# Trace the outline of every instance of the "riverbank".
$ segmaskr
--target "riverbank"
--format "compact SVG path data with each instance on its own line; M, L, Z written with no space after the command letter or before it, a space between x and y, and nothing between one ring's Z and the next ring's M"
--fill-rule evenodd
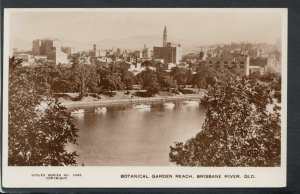
M185 100L196 99L198 100L204 96L204 92L200 92L199 94L185 94L170 96L162 96L148 97L144 97L128 99L103 99L95 100L75 101L60 101L63 106L68 107L72 107L89 106L93 106L97 105L101 106L110 105L117 105L131 103L137 104L138 103L148 103L160 101L165 102L179 100Z

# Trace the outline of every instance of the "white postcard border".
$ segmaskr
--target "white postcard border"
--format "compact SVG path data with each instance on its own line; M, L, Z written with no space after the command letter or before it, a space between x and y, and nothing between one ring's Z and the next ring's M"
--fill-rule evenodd
M174 8L170 9L166 8L122 8L64 9L42 9L44 11L117 11L144 11L161 11L166 12L185 11L232 12L246 11L253 12L280 12L282 15L282 89L281 130L282 134L281 143L281 167L258 167L254 168L238 167L144 167L106 167L104 166L90 167L14 167L8 166L7 157L8 159L8 84L9 30L8 26L9 22L9 13L17 11L41 11L41 9L7 9L4 10L4 41L3 76L3 124L2 179L3 187L8 188L129 188L133 187L140 188L148 188L153 187L157 188L184 187L192 188L205 187L223 188L228 187L282 187L286 186L287 123L287 9L285 8L219 8ZM235 175L240 175L241 178L223 178L219 179L209 178L196 178L198 175ZM195 178L151 178L152 175L191 175ZM46 179L52 174L68 175L66 179L54 180L56 179ZM121 178L121 175L145 175L150 178Z

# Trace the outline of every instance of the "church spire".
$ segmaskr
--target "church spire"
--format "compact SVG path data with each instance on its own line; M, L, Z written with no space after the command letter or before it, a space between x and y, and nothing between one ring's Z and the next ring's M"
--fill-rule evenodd
M167 29L165 25L163 33L163 45L164 47L167 46Z

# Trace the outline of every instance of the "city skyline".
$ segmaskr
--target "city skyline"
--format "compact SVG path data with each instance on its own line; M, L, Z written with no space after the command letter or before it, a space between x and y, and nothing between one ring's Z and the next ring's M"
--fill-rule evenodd
M169 36L174 38L194 41L200 44L208 44L238 42L264 42L274 44L281 36L281 30L282 24L280 12L258 11L254 14L252 10L238 11L230 10L219 12L209 12L199 9L191 9L194 11L188 11L180 10L169 12L165 9L158 9L154 12L151 8L142 12L137 9L131 12L126 10L118 11L115 9L109 12L103 9L96 9L90 12L82 10L73 11L59 10L34 11L26 9L17 11L9 10L9 23L10 39L29 41L36 39L47 38L56 38L71 42L90 44L102 41L109 41L128 39L131 37L154 37L161 34L164 26L167 26ZM141 42L141 47L148 43L146 42ZM129 49L132 46L128 45Z

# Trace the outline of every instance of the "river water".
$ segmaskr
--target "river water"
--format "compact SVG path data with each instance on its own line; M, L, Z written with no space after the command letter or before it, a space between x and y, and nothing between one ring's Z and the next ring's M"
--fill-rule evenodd
M70 148L77 151L79 156L77 159L79 165L92 166L170 166L175 165L169 162L169 155L170 147L174 142L185 141L194 136L200 131L205 118L205 109L197 104L185 104L180 101L175 101L175 108L164 108L161 103L152 104L150 109L143 110L134 108L134 105L130 104L118 106L109 106L107 112L94 112L95 107L85 107L85 113L81 114L73 115L76 126L80 129L78 141L79 144Z

